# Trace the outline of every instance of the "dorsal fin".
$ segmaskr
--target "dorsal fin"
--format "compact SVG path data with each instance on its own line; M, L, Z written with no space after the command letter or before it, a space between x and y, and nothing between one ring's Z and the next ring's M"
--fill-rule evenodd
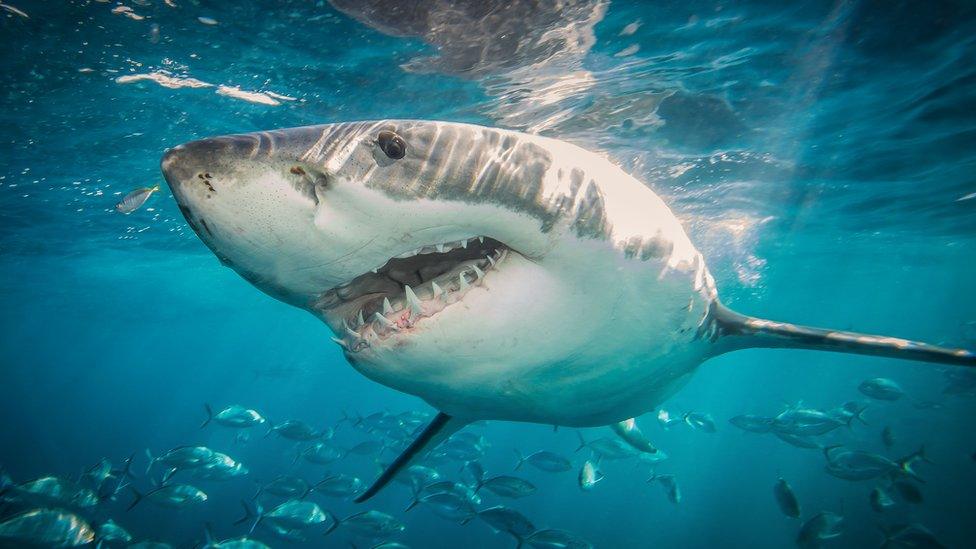
M710 306L708 315L698 335L715 342L715 355L735 350L749 348L795 348L877 356L970 367L976 367L976 353L970 350L947 348L920 342L885 336L809 327L763 319L740 314L715 301Z
M358 504L369 499L377 493L401 471L438 444L466 425L470 421L461 419L439 412L412 443L395 459L368 489L357 497L354 501Z

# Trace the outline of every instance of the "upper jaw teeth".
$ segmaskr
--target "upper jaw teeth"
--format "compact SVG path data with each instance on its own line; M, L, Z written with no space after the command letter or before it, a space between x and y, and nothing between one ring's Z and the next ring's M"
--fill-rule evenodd
M359 308L355 316L342 319L342 331L341 338L332 338L349 352L358 352L369 347L373 339L387 337L394 333L410 328L419 320L436 314L448 306L461 300L464 294L472 288L482 284L486 277L508 255L508 250L503 248L490 253L480 260L470 260L462 263L460 269L424 283L415 288L408 285L403 285L403 294L392 302L388 296L384 296L378 310L368 314Z
M410 250L395 256L396 259L403 259L422 254L439 253L446 253L459 248L467 248L469 243L478 240L480 244L485 240L482 235L477 237L467 238L456 241L441 243L433 245L424 246Z

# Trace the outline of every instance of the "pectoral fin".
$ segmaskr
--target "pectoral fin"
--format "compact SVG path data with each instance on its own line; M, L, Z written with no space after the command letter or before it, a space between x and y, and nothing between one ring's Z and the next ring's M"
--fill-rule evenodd
M465 426L470 421L450 416L442 412L437 414L434 418L411 444L387 467L370 487L356 498L355 502L360 503L370 499L392 480L398 473L426 454L430 450Z

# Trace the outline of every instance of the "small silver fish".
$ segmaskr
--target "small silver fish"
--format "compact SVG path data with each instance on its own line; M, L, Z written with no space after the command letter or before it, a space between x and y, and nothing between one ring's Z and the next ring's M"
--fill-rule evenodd
M165 484L144 494L141 493L131 486L129 487L135 497L128 508L130 510L144 499L147 499L160 506L176 509L182 509L194 504L205 503L208 498L207 494L193 486L185 484Z
M342 524L353 534L360 537L375 539L392 535L405 530L405 525L390 515L373 510L352 515L340 520L326 511L326 515L331 519L331 523L323 535L328 535Z
M694 412L686 412L682 418L685 423L694 429L709 433L713 433L717 430L713 419L710 414Z
M882 441L886 449L890 449L894 446L896 442L896 438L890 426L885 426L882 431L881 434Z
M515 450L518 460L514 470L518 470L523 463L527 463L540 470L550 472L560 472L567 471L573 467L568 459L552 452L541 450L527 456L522 455L518 450Z
M341 473L338 473L325 478L313 487L316 492L333 497L347 498L359 493L364 487L362 481L357 477Z
M11 5L0 2L0 8L18 16L25 18L29 18L28 14L16 7Z
M115 209L119 212L125 214L131 213L141 207L148 199L152 193L159 191L160 187L157 185L136 189L127 194L120 202L116 204Z
M562 548L585 549L592 549L592 544L573 533L562 530L552 529L545 529L543 530L538 530L527 536L524 540L530 547L538 549Z
M885 511L889 507L895 504L895 502L881 486L875 488L871 491L869 499L872 509L876 512L880 513Z
M478 482L474 492L478 492L482 487L501 497L516 499L530 495L536 491L536 487L528 481L520 478L508 475L499 475Z
M635 449L641 452L652 454L656 453L658 450L643 434L639 428L634 418L610 425L611 429L626 442Z
M453 522L457 522L463 525L468 523L477 515L477 511L471 501L465 496L449 492L440 492L421 497L416 501L425 505L435 514L440 517Z
M260 515L260 519L270 521L288 529L300 529L325 522L327 518L326 513L314 502L302 500L290 500L282 503L267 513Z
M212 421L223 426L234 428L247 428L265 423L266 419L257 411L240 405L231 405L221 410L215 414L209 404L204 404L207 415L207 419L201 424L200 428L204 428Z
M96 531L96 538L101 545L124 544L130 543L133 539L130 533L110 519L99 526Z
M15 516L0 523L0 546L35 546L58 547L74 547L88 544L94 541L95 535L94 531L82 518L69 512L55 509L34 509Z
M479 517L495 530L508 532L518 540L520 540L537 530L530 520L516 510L501 505L488 508L483 510L478 513Z
M776 502L783 514L792 518L799 518L801 512L798 500L789 483L782 478L778 478L773 491Z
M890 379L886 378L874 378L863 381L858 387L859 391L869 397L880 400L893 401L897 400L905 396L905 392L897 383Z
M579 473L578 482L580 489L584 491L589 491L599 482L605 477L597 468L593 461L587 460L583 465Z
M651 482L656 481L660 483L666 494L670 502L674 504L679 504L681 500L681 493L680 488L674 475L668 474L655 474L646 481Z
M834 513L828 511L824 511L807 520L801 527L796 540L796 545L802 549L809 548L816 548L821 546L823 540L839 537L842 533L843 517Z

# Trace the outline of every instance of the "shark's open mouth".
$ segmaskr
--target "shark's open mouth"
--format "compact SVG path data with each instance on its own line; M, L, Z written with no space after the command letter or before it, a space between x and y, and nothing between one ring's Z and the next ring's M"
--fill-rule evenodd
M333 338L349 352L360 352L376 341L384 339L394 334L409 331L419 320L433 316L462 299L469 290L484 283L485 278L503 262L510 251L502 242L486 237L476 237L457 241L421 247L392 258L383 266L323 293L313 306L341 337Z

